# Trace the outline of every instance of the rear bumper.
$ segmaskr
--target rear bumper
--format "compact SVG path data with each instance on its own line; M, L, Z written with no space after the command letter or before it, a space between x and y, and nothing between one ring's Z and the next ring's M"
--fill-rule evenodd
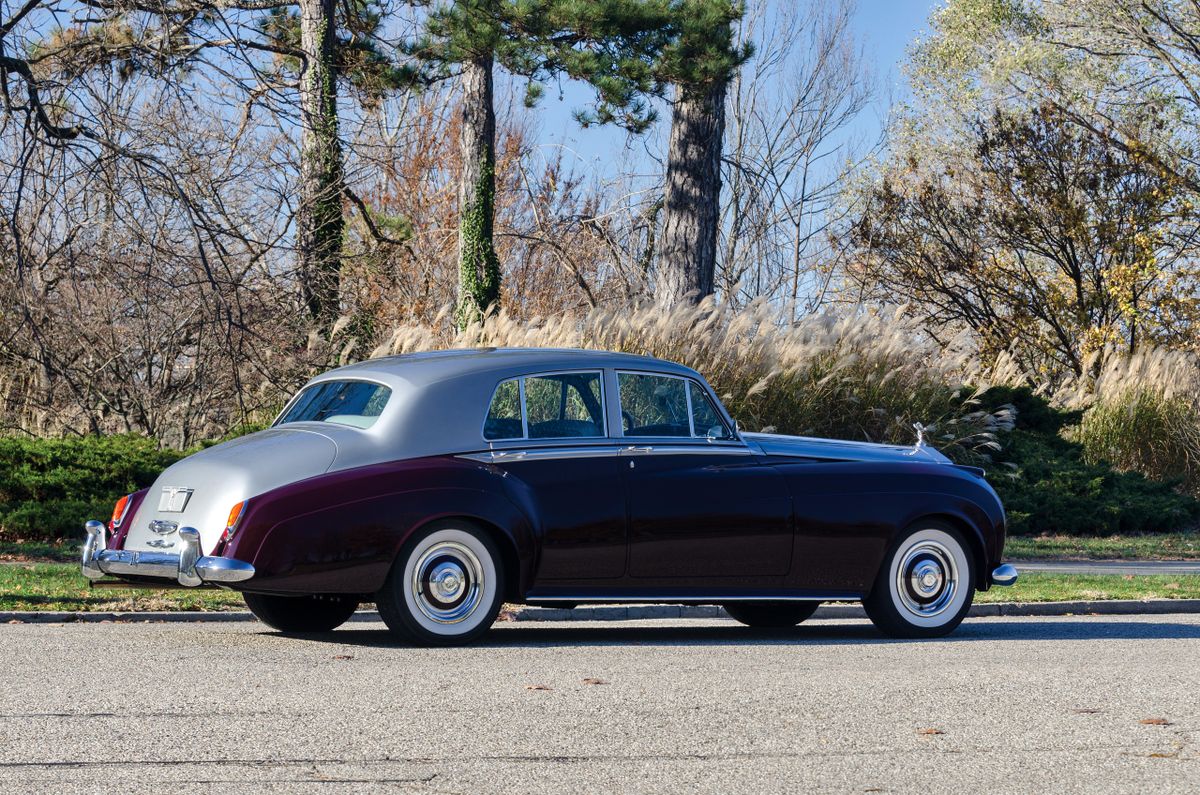
M254 567L249 563L231 558L200 555L200 535L194 528L184 527L178 531L182 546L181 554L174 554L145 551L106 549L105 525L96 521L88 521L85 526L87 536L82 555L81 571L85 577L96 581L106 575L147 577L171 581L190 588L206 584L225 584L241 582L249 579L255 575Z

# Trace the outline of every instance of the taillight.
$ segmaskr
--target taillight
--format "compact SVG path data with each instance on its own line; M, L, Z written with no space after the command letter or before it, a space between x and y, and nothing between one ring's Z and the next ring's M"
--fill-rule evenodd
M115 505L109 525L109 529L113 531L117 530L122 524L126 516L133 495L126 495L119 499Z
M224 532L224 539L230 539L236 531L244 510L245 501L238 503L230 510Z

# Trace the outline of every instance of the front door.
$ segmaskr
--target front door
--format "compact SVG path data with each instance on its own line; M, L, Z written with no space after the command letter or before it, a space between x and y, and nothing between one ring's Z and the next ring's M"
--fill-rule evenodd
M762 462L730 431L702 388L689 379L663 375L620 372L618 378L624 436L622 456L629 515L629 576L645 582L662 580L664 585L680 584L679 577L719 584L723 578L754 579L757 584L770 585L758 578L777 579L789 573L793 544L792 505L786 481L774 468Z

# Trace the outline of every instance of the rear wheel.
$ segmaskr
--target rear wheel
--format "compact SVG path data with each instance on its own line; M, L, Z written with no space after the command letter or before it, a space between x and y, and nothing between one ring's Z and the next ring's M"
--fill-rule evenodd
M284 596L244 593L245 602L253 614L261 621L271 627L283 632L303 633L331 631L349 619L359 605L358 598L333 595Z
M921 524L893 543L864 606L870 619L884 634L901 638L923 638L943 636L953 631L967 614L973 601L975 576L973 556L957 529L938 523Z
M794 626L811 617L821 603L818 601L785 601L781 602L736 602L723 605L727 613L734 619L747 626L763 628L784 628Z
M404 547L376 601L381 617L394 634L422 645L439 646L461 645L474 641L490 628L498 613L504 592L504 572L499 552L488 534L473 524L462 520L434 525L417 533Z

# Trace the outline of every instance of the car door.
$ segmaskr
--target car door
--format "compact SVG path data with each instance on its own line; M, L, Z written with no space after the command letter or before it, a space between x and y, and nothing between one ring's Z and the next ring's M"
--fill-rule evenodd
M511 476L505 485L530 515L541 540L535 578L538 583L553 582L560 585L579 580L616 579L624 575L626 562L626 516L618 446L607 431L602 370L536 374L508 380L498 384L485 422L484 437L492 445L491 462Z
M739 440L717 410L709 393L694 380L658 373L617 372L616 376L624 442L621 450L629 516L629 576L645 583L661 580L665 585L680 585L680 578L690 578L697 584L729 578L781 578L789 573L793 544L792 503L786 481Z

